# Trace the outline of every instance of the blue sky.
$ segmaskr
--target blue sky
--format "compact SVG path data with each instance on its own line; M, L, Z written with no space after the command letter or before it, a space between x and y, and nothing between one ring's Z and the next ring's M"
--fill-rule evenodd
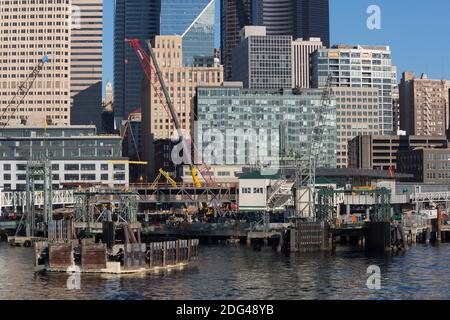
M450 43L447 38L450 30L450 1L444 0L330 0L331 36L331 43L382 45L389 45L393 53L394 64L398 67L399 79L403 71L411 71L417 74L427 73L430 78L450 79L450 62L448 58L450 51ZM113 34L114 0L104 0L104 83L108 80L113 81ZM381 9L381 30L369 30L365 24L369 15L366 12L369 5L378 5ZM216 46L219 46L219 35L217 33Z

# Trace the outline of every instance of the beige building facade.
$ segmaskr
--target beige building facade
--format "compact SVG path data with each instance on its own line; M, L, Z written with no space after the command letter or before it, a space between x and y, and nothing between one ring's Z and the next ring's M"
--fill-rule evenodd
M379 91L374 88L352 88L338 87L333 89L333 93L336 97L337 129L337 168L346 168L348 165L348 142L358 135L376 135L381 134L382 130L381 125L379 122L381 112L379 98Z
M53 0L31 1L20 0L16 1L0 0L0 111L3 116L0 122L15 125L25 124L30 125L43 125L45 121L52 125L69 125L71 100L70 91L70 50L71 46L70 23L71 7L70 2ZM30 91L17 109L7 107L14 97L20 86L32 72L42 58L47 55L50 59L45 65ZM16 106L20 99L16 99L12 106Z
M384 135L367 135L365 136L357 136L349 142L348 151L349 156L348 163L350 168L384 170L390 170L397 171L398 168L397 159L399 152L404 152L421 148L448 148L447 138L440 136L406 136Z
M324 47L322 42L320 38L311 38L307 40L299 39L292 42L292 72L293 88L311 88L310 73L310 55L317 50Z
M445 136L449 127L449 120L450 116L449 107L449 97L450 81L428 79L426 75L422 75L420 78L416 78L413 73L405 72L403 74L400 86L400 115L401 129L406 131L407 134L428 136L432 135Z
M190 132L191 124L195 116L193 112L195 103L196 88L200 85L222 85L223 81L223 66L219 65L211 67L184 67L182 53L182 38L179 36L156 36L152 44L156 56L172 101L177 112L181 127L187 132ZM154 170L152 166L154 154L154 148L153 143L158 140L163 140L170 139L174 131L174 124L168 112L160 102L156 91L149 85L148 81L144 81L142 96L142 129L144 149L144 158L150 162L150 171Z

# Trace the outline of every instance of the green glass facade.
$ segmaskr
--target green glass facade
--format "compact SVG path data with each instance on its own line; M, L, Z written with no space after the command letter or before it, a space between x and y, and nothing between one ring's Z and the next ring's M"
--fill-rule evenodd
M295 94L290 90L250 90L239 87L200 87L197 91L196 106L197 122L193 129L199 151L208 147L209 141L204 135L212 128L224 133L228 130L245 129L265 130L264 132L277 131L281 153L292 151L302 154L309 150L312 132L317 119L316 111L321 102L322 90L310 89L301 90L299 94ZM334 97L327 113L326 126L322 142L322 152L319 156L319 166L332 168L336 167L336 101ZM224 155L229 154L226 146L224 146ZM248 165L248 163L234 163L240 165Z

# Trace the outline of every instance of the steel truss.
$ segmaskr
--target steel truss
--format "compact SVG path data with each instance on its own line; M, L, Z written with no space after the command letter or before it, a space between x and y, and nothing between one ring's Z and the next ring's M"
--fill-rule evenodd
M333 222L337 218L336 207L336 195L349 193L360 194L365 194L374 197L375 201L370 217L370 221L377 222L389 222L390 218L391 206L390 202L391 196L391 191L385 188L381 188L373 190L356 190L352 191L340 190L323 189L318 192L317 221Z
M90 226L103 221L108 221L112 217L107 210L104 209L101 211L97 208L106 204L111 204L111 214L117 215L115 222L119 224L129 224L137 222L137 218L138 200L139 196L136 192L128 191L119 191L109 190L107 191L98 191L76 192L74 194L75 208L75 222L82 222Z
M26 188L25 199L26 203L25 210L23 213L22 218L16 231L16 236L25 227L27 237L35 236L36 232L36 207L37 203L36 198L37 193L36 188L37 181L43 181L43 189L41 193L43 208L43 215L44 223L47 227L49 221L52 220L53 214L53 208L52 177L51 162L47 159L43 160L32 160L27 163L26 179L27 183Z

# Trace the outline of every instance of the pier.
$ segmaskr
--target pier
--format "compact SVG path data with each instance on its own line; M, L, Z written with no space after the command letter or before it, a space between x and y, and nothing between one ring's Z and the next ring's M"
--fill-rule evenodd
M113 246L109 251L106 244L96 244L88 241L67 243L58 243L36 242L34 246L35 254L35 266L38 271L44 269L50 272L71 272L99 274L116 274L116 275L157 272L165 269L184 268L197 258L198 254L198 240L179 240L175 241L155 242L147 244L142 243Z
M62 227L54 224L70 220L70 228L73 232L72 237L66 236L65 241L81 239L88 236L95 240L93 244L112 243L119 239L119 244L124 246L124 227L127 231L136 237L128 242L144 244L147 254L152 242L163 243L167 241L189 241L198 239L199 243L242 243L258 251L265 246L272 247L275 251L289 253L333 250L339 245L358 246L372 252L390 252L406 251L410 245L421 242L444 242L450 238L450 225L448 215L450 192L443 192L423 186L397 185L392 181L380 181L370 186L357 187L351 186L339 187L330 183L317 187L314 209L316 214L310 217L298 217L293 189L294 184L287 179L281 179L274 176L267 179L252 173L237 184L226 184L219 186L198 188L191 184L181 183L176 187L165 184L136 184L120 189L96 188L52 191L52 198L46 196L45 191L36 191L33 204L34 216L30 216L27 211L11 220L0 220L0 234L8 238L11 244L30 247L37 243L52 243L59 241L54 232ZM3 208L28 208L26 192L1 192ZM243 186L267 188L266 198L252 198L240 190ZM82 242L74 243L74 248L81 248ZM96 270L107 270L106 264ZM137 242L137 232L142 239ZM106 250L111 250L114 245L109 245ZM46 205L50 198L52 206ZM115 232L114 240L109 236Z

